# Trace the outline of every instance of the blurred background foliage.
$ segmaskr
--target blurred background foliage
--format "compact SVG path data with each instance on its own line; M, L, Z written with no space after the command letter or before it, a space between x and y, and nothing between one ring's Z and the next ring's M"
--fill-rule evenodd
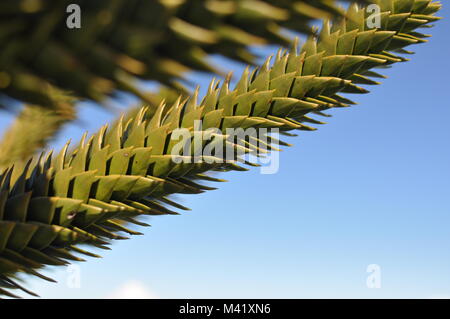
M63 0L59 1L35 0L1 0L0 5L0 108L18 113L16 121L12 124L0 143L0 168L13 164L22 165L29 157L45 147L46 143L56 135L64 124L77 118L75 105L79 101L92 101L107 108L107 99L116 99L121 92L129 93L150 106L157 106L162 99L173 101L181 94L186 94L184 75L189 71L220 73L220 67L209 60L209 56L216 54L251 65L257 60L251 49L255 45L272 45L289 46L291 39L288 32L312 34L311 21L316 19L333 18L344 15L344 11L335 0L161 0L155 1L133 0ZM69 29L66 24L70 14L67 10L68 4L77 4L81 9L81 28ZM158 92L149 92L143 88L143 82L154 81L162 86Z

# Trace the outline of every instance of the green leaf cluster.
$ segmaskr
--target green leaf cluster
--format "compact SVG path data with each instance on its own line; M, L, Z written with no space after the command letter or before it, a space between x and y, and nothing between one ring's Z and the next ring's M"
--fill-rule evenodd
M298 130L315 130L309 125L322 123L313 116L327 116L326 109L347 107L353 104L343 93L368 93L361 85L375 85L382 75L376 71L407 60L401 55L411 53L405 49L409 45L425 42L427 36L416 31L438 19L434 15L440 8L439 4L430 0L380 0L382 28L369 30L366 24L367 12L356 5L350 7L343 18L331 22L327 20L317 36L311 36L303 46L294 45L290 52L280 50L273 60L268 59L260 68L245 71L235 88L230 88L228 79L220 83L212 80L206 95L199 101L197 94L169 105L163 103L155 110L145 106L134 116L110 128L106 126L90 137L86 135L74 150L69 151L69 143L56 156L49 152L29 161L24 169L8 168L0 177L0 288L0 293L13 297L10 288L22 289L12 278L19 271L46 278L36 271L47 265L61 265L80 260L76 253L95 256L86 246L107 249L112 240L125 238L123 234L135 235L141 234L129 228L129 224L146 225L139 218L150 215L177 214L176 209L187 209L171 200L171 194L197 194L211 189L204 181L223 181L207 174L214 171L246 170L246 166L256 165L241 157L225 160L175 163L172 153L174 142L171 136L177 128L186 128L196 135L195 121L201 119L203 134L210 128L219 128L223 133L228 128L276 128L287 136ZM288 143L263 135L243 141L229 140L222 134L215 134L213 139L204 141L202 146L227 140L226 147L245 149L243 153L257 155L265 138L269 138L269 150ZM190 157L196 156L193 148Z

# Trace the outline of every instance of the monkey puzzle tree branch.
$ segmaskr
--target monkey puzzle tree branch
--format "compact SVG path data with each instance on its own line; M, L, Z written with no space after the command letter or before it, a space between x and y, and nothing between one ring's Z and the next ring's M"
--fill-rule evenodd
M8 168L0 178L0 272L3 276L0 281L6 288L21 288L11 283L10 276L20 271L39 276L36 270L47 265L62 265L74 260L81 260L74 253L96 256L78 245L105 248L113 239L124 239L123 234L141 234L127 227L128 223L146 226L138 218L149 215L178 214L170 206L182 210L186 208L172 201L168 196L179 193L197 194L213 188L202 184L202 181L222 181L207 174L212 171L247 170L243 165L256 165L243 157L228 159L218 156L220 149L229 148L257 156L286 143L267 135L263 129L277 129L284 133L297 130L315 130L309 124L321 124L312 116L325 115L324 111L337 107L345 107L355 104L341 93L368 93L361 85L379 84L374 80L383 76L373 70L407 60L401 56L408 45L424 42L426 36L416 31L438 19L434 15L440 8L439 4L430 0L380 0L380 29L367 28L367 12L355 5L350 7L344 19L332 23L326 22L317 39L312 36L300 49L296 46L289 52L279 51L271 65L269 58L261 68L245 71L235 88L231 89L226 79L221 85L213 80L205 97L198 101L196 92L190 99L179 99L172 105L161 104L156 111L151 113L145 107L127 121L121 120L110 129L106 126L89 138L85 136L73 152L68 152L68 145L55 156L50 153L32 161L12 180L13 168ZM181 128L188 132L193 141L198 133L210 137L201 141L201 150L209 149L208 155L199 157L195 146L190 148L188 154L177 151L178 140L173 138ZM229 129L244 129L255 128L258 135L248 138L230 138L224 133ZM203 128L195 127L199 121Z
M9 128L5 133L0 142L0 169L3 169L14 164L17 167L22 167L29 158L34 155L45 146L48 141L54 138L64 124L74 119L76 114L74 106L74 99L68 95L60 92L58 93L50 88L52 97L58 102L55 110L51 110L45 107L34 105L25 105Z
M298 32L311 33L308 23L314 19L335 17L342 14L334 0L230 0L226 1L208 0L157 1L139 0L72 0L48 1L3 0L0 4L0 103L2 96L11 97L24 102L53 108L56 101L41 88L49 83L59 89L69 91L80 98L100 102L120 91L128 92L147 102L146 97L137 84L137 80L155 80L166 85L177 87L176 81L182 79L185 72L189 70L216 72L219 68L205 59L210 54L220 54L235 60L252 63L256 60L250 49L251 45L274 44L286 45L290 42L283 34L283 28ZM77 16L77 22L71 21Z

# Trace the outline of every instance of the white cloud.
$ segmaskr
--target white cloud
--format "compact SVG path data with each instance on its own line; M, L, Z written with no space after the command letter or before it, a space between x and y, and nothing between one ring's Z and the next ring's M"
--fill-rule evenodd
M430 296L429 299L450 299L450 295L448 294L437 294Z
M158 299L159 297L151 291L143 284L139 281L135 280L129 280L120 286L119 288L115 290L106 297L108 299Z

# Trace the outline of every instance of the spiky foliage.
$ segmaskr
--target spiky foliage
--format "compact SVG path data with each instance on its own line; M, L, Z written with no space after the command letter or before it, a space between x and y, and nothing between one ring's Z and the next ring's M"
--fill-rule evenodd
M212 188L199 184L203 181L221 181L208 175L209 171L245 170L241 162L252 165L241 157L228 160L221 158L190 163L176 163L172 154L175 141L170 138L174 130L181 127L190 129L193 139L198 131L194 126L194 120L203 120L202 132L212 137L202 143L203 147L227 140L227 147L240 149L247 153L253 153L263 147L264 134L244 141L231 140L219 133L209 134L207 128L219 128L223 133L228 128L277 128L286 133L293 130L313 130L307 123L320 123L309 114L325 115L324 111L331 108L348 106L354 103L338 93L366 93L360 84L377 84L373 79L382 76L371 70L375 67L383 67L406 60L397 53L408 53L403 48L411 44L423 42L425 36L414 30L438 19L433 15L441 6L430 0L381 0L377 2L382 8L382 29L368 30L365 23L365 12L356 6L349 8L348 18L331 24L326 21L318 39L310 38L297 53L297 46L289 53L280 51L272 66L268 61L260 68L251 73L247 70L235 88L231 91L226 80L221 86L213 81L205 97L198 103L196 95L185 101L179 100L172 106L162 104L153 114L146 107L128 121L121 121L111 129L104 127L90 138L85 137L74 151L68 152L68 145L52 160L52 153L42 156L17 173L12 167L1 176L0 207L0 284L7 288L19 288L10 277L20 271L39 276L36 270L46 265L60 265L72 260L80 260L73 253L92 254L80 248L80 244L103 248L113 239L124 239L120 233L139 234L127 228L128 223L142 225L138 217L146 215L175 214L168 206L186 209L166 197L176 193L199 193ZM285 145L282 141L269 138L269 149L277 145ZM190 157L195 157L196 150L192 148ZM10 291L2 289L2 293L11 295Z
M128 92L146 100L145 94L139 90L134 80L156 80L170 86L188 70L216 71L216 67L205 60L209 53L218 53L233 59L251 63L255 60L249 49L250 44L288 44L289 40L282 33L282 27L299 32L311 32L307 23L313 19L337 16L341 13L333 0L285 0L281 1L265 0L185 0L177 1L159 0L155 1L139 0L62 0L57 2L48 0L2 0L0 6L0 105L6 96L29 103L54 108L58 103L43 87L50 84L59 89L67 90L79 97L99 102L119 91ZM66 25L66 7L70 4L79 4L82 11L82 29L68 29Z
M63 106L55 96L68 90L78 97L99 102L121 90L135 95L150 105L158 106L158 96L144 92L136 85L136 80L156 80L176 88L176 92L183 92L182 85L177 82L187 70L217 71L215 66L207 62L206 55L213 53L218 53L233 59L253 63L254 57L248 49L251 44L287 44L288 40L282 35L281 28L307 33L312 32L306 23L313 19L341 15L333 0L272 1L268 0L186 0L182 1L104 0L89 1L5 0L0 3L0 47L0 108L15 105L8 98L13 98L57 111L50 116L41 116L27 109L9 131L13 133L20 127L34 127L33 119L41 117L43 127L54 128L40 130L33 134L37 143L20 143L27 147L16 147L14 151L15 157L0 158L0 163L24 159L38 151L43 142L54 137L59 127L70 119L59 112ZM74 3L81 6L82 30L69 30L66 25L66 6ZM12 145L9 137L3 141L4 146ZM70 113L75 113L74 104Z
M76 117L76 112L73 106L74 98L68 95L54 92L49 92L58 103L57 109L53 110L37 105L25 105L4 135L0 143L0 170L13 164L17 167L22 167L31 156L35 155L36 151L45 147L48 141L54 137L65 123L72 120ZM51 87L47 89L51 91Z

